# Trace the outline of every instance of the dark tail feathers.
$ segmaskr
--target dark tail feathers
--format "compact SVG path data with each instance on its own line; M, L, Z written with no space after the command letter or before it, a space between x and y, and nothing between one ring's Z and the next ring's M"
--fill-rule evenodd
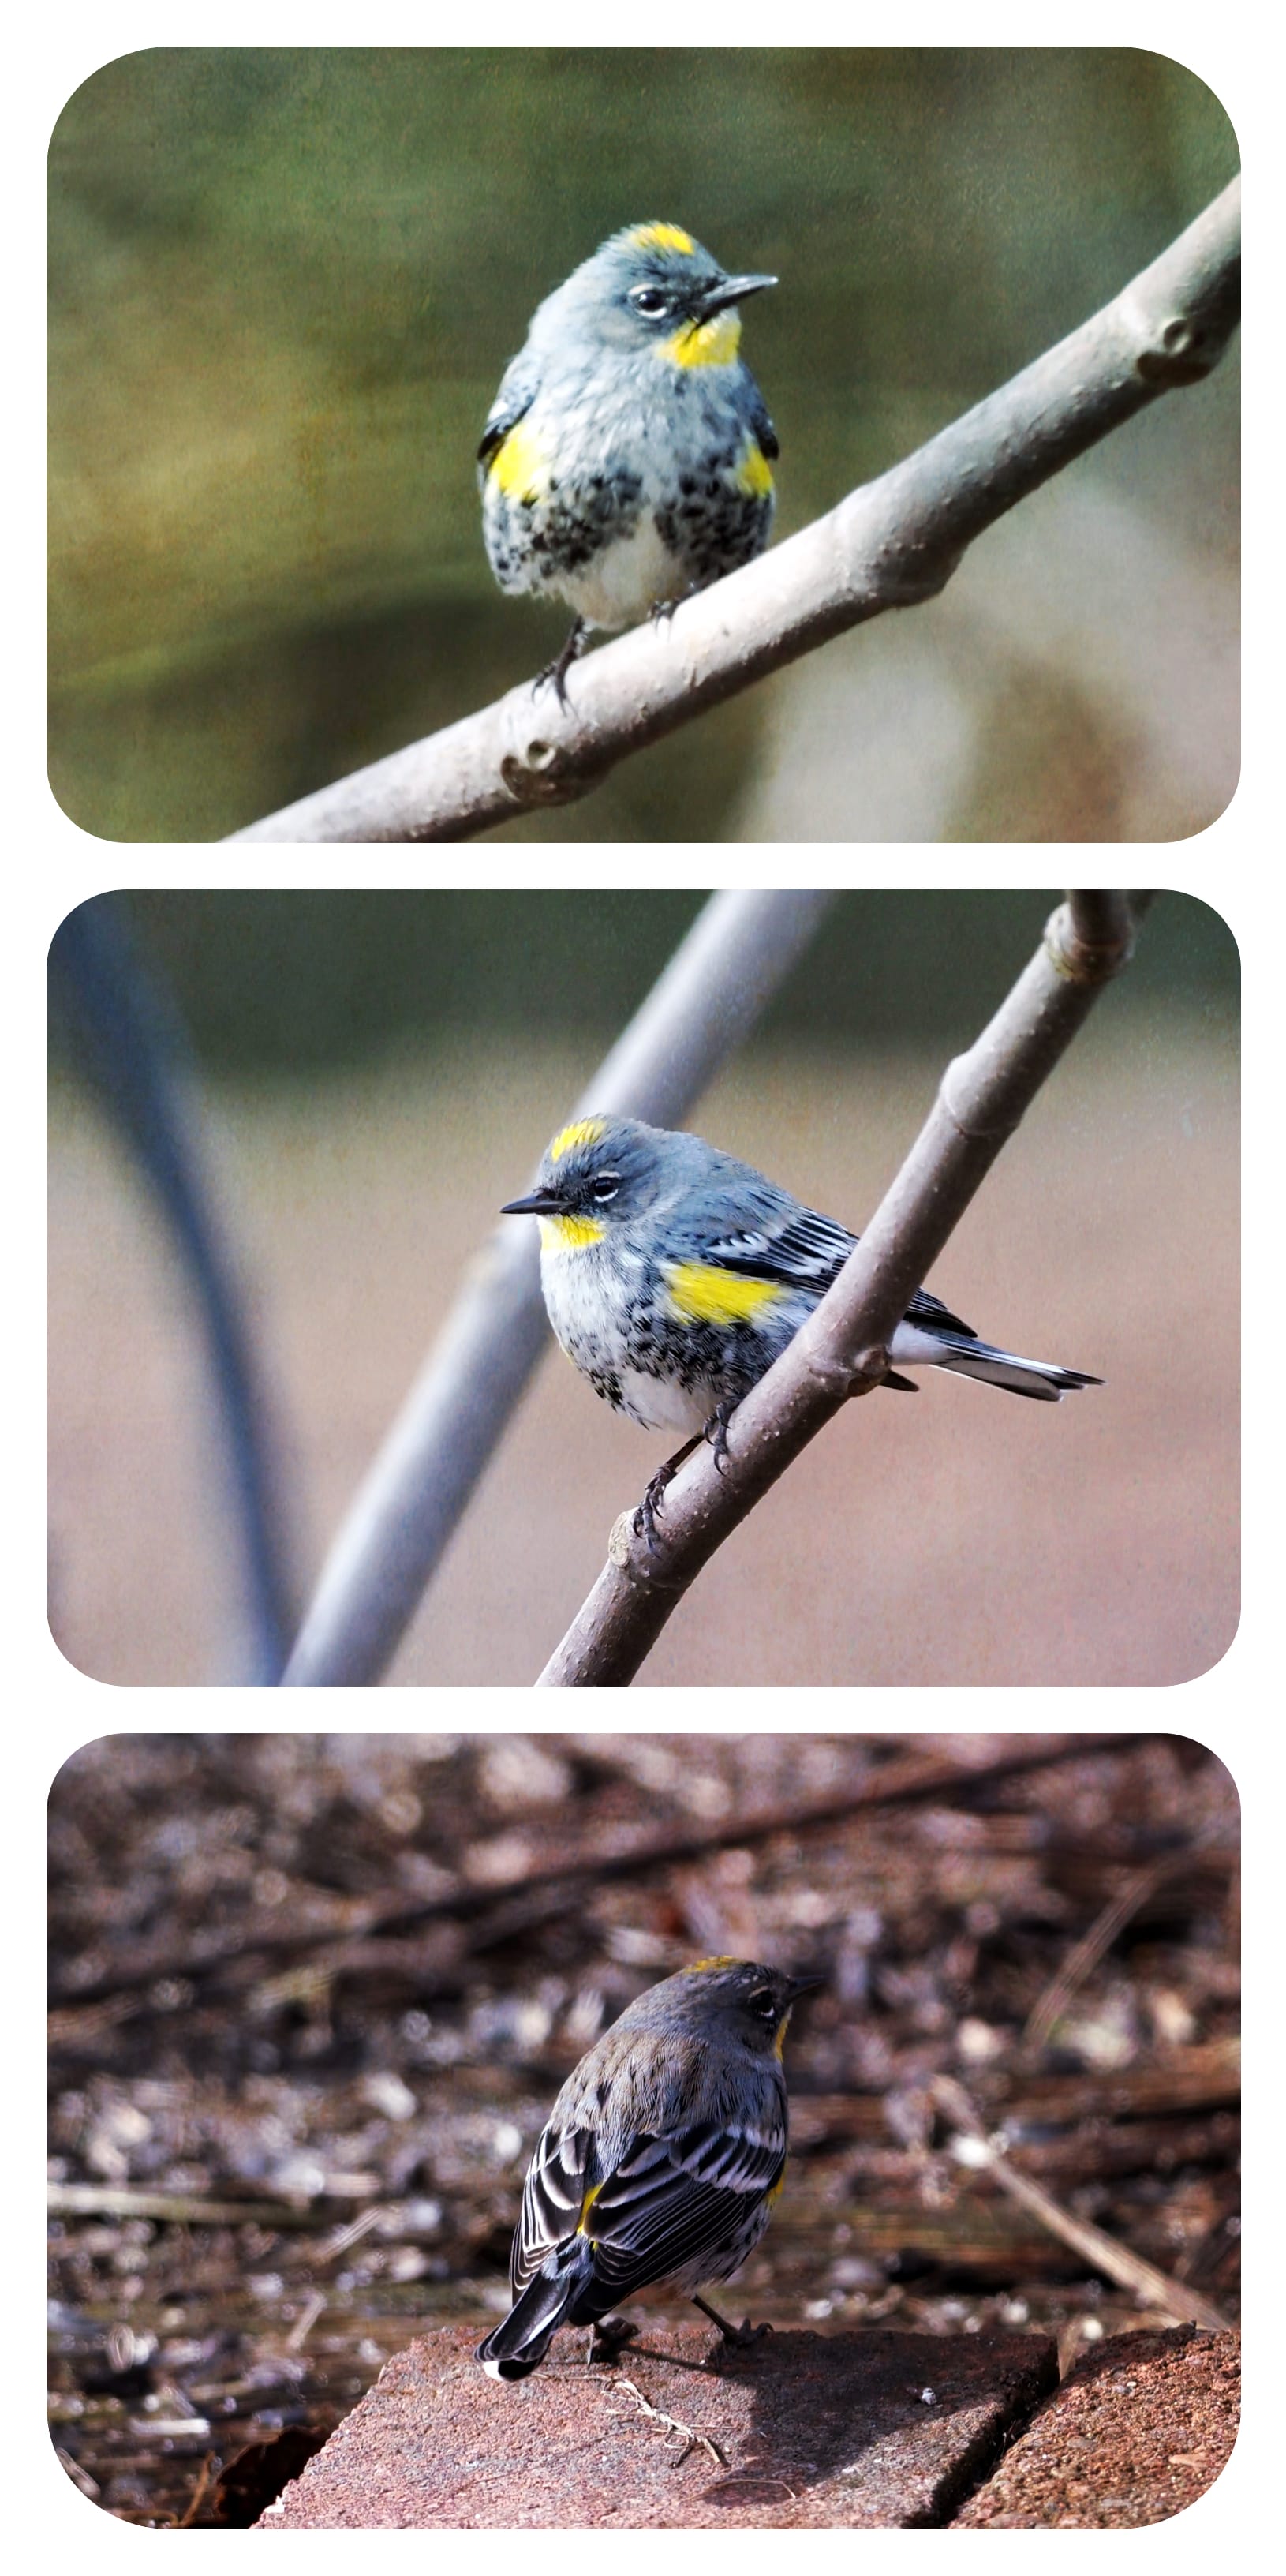
M507 2381L523 2379L540 2365L575 2296L580 2283L573 2272L554 2279L541 2272L526 2286L508 2315L478 2347L476 2356L491 2376Z

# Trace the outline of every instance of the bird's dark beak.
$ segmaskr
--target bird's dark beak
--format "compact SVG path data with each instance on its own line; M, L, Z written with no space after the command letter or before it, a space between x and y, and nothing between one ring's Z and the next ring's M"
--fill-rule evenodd
M505 1214L522 1214L551 1215L563 1212L564 1202L562 1195L554 1189L545 1187L536 1189L527 1196L505 1204L498 1212Z
M825 1983L824 1977L817 1975L809 1975L792 1979L789 1988L788 2001L792 2004L802 1994L819 1988Z
M701 297L699 309L701 318L707 318L753 294L776 285L778 281L775 276L763 274L747 274L725 278Z

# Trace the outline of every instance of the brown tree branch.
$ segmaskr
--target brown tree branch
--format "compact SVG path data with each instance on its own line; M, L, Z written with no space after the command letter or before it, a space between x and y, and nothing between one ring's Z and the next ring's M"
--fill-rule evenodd
M566 710L550 688L517 687L491 706L230 836L256 842L428 841L469 837L528 811L568 802L587 794L616 763L829 639L885 611L933 597L944 588L966 548L1005 512L1163 392L1194 384L1214 369L1235 327L1239 308L1240 182L1235 180L1161 255L1095 316L907 459L768 554L683 604L671 622L641 626L577 666Z

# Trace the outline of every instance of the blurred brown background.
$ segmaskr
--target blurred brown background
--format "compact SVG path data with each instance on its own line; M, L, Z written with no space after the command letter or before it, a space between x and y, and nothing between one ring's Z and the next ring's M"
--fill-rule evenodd
M741 2312L823 2334L863 2325L935 2334L1057 2334L1063 2369L1107 2336L1188 2316L1190 2290L1231 2320L1238 2310L1238 1798L1220 1761L1184 1737L737 1734L117 1735L85 1745L61 1770L50 1795L52 2432L71 2477L103 2509L138 2522L249 2523L395 2352L426 2327L457 2319L481 2336L505 2307L508 2251L526 2163L559 2084L597 2034L643 1989L701 1954L743 1954L822 1979L795 2011L787 2044L793 2156L772 2226L741 2278ZM1155 2283L1123 2285L952 2154L941 2081L960 2082L1023 2176L1172 2279L1173 2307L1155 2307ZM643 2324L693 2313L661 2285L630 2307Z
M1107 992L981 1191L929 1283L991 1339L1101 1375L1107 1384L1048 1408L928 1372L914 1401L876 1393L829 1426L702 1576L642 1671L647 1683L1178 1683L1218 1660L1238 1620L1236 949L1218 916L1184 896L1164 896L1145 923L1136 964ZM502 1200L517 1193L615 1027L585 1020L636 1003L696 907L684 896L143 897L132 908L146 955L170 978L201 1050L201 1127L281 1434L288 1551L300 1600ZM62 1058L53 1090L50 1222L51 1624L66 1656L105 1681L227 1680L234 1583L201 1345L152 1197ZM948 1056L977 1033L1032 950L1052 896L846 895L761 1031L693 1110L689 1124L860 1229L914 1137ZM664 1445L610 1415L551 1343L548 1356L454 1541L390 1675L396 1682L532 1682L598 1572L612 1520L639 1497Z
M781 287L747 311L745 347L781 434L779 535L788 535L924 442L1114 297L1234 175L1238 144L1218 99L1176 61L1136 47L152 47L103 65L65 105L49 148L50 773L58 800L84 829L117 840L208 840L464 715L539 669L563 641L564 611L500 597L483 557L473 459L492 394L536 304L613 230L651 216L682 222L729 266L777 272ZM501 839L1165 840L1197 832L1226 806L1237 772L1239 385L1235 350L1207 383L1158 402L983 538L941 599L830 646L622 767L584 802L515 820Z

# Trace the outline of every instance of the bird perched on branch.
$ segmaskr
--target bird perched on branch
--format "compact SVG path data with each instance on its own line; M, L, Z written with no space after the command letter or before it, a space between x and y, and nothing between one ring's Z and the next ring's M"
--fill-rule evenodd
M689 1133L666 1131L629 1118L587 1117L562 1129L547 1148L534 1190L500 1210L539 1218L542 1289L553 1330L565 1353L607 1403L644 1427L704 1434L722 1454L729 1419L737 1404L779 1356L836 1278L859 1238L845 1226L808 1208L757 1170ZM1054 1363L1027 1359L985 1342L939 1299L918 1289L888 1342L891 1365L881 1383L899 1391L916 1391L902 1370L932 1365L1046 1403L1102 1380ZM696 1443L692 1437L651 1482L638 1523L651 1536L665 1484Z
M774 508L773 464L779 445L762 397L739 354L741 301L778 282L764 273L729 275L681 226L653 220L628 227L607 241L537 308L524 347L505 372L478 450L484 538L493 573L504 592L552 594L572 607L576 619L562 651L546 673L565 704L565 676L590 626L619 628L662 610L752 559L767 543Z
M513 2308L477 2350L493 2378L521 2380L542 2362L560 2325L595 2327L616 2305L651 2284L670 2279L735 2342L751 2340L754 2329L733 2326L696 2293L700 2284L725 2280L740 2268L765 2231L784 2178L788 2149L788 2104L782 2052L793 2001L819 1980L722 1956L701 1961L640 1995L587 2052L563 2086L530 2161L511 2253Z

